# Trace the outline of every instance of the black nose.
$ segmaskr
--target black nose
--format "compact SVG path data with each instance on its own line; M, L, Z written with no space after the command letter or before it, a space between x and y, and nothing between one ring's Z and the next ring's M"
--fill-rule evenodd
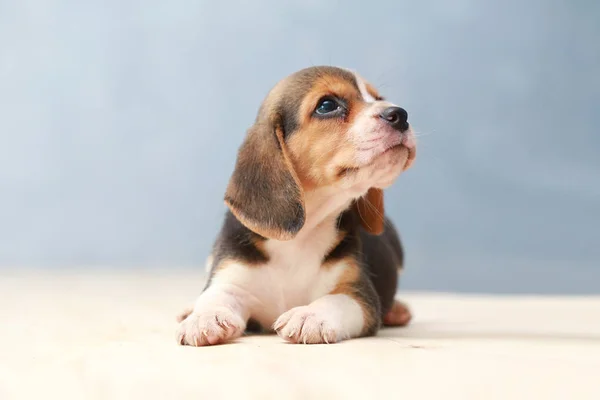
M390 125L395 129L401 132L407 131L409 126L407 121L408 119L408 115L407 111L402 108L398 107L389 107L384 110L379 116L386 121Z

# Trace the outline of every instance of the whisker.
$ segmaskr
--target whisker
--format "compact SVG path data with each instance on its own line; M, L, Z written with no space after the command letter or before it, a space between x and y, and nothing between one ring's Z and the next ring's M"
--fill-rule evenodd
M384 223L384 225L391 227L391 223L388 221L386 221L386 219L384 215L380 213L378 209L365 197L363 197L363 199L366 205L368 206L381 218Z
M369 224L367 222L363 217L360 210L360 204L358 201L356 204L356 208L358 212L360 218L369 229L371 228Z

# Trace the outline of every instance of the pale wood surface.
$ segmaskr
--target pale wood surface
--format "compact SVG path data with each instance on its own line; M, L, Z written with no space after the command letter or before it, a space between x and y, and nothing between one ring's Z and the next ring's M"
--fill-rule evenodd
M227 399L535 399L600 399L600 297L553 297L475 296L421 293L399 294L413 309L416 318L409 328L384 330L375 338L352 340L341 344L304 346L285 344L276 336L246 337L233 344L207 348L180 347L175 342L176 314L193 300L202 287L203 275L177 270L165 272L120 271L116 268L105 272L0 272L0 399Z

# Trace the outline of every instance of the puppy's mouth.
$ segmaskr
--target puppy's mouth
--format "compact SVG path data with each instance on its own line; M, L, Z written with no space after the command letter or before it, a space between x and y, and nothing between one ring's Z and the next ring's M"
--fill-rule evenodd
M402 169L405 170L409 168L412 162L416 156L416 149L405 146L402 142L391 144L391 145L385 148L380 152L371 158L370 161L362 165L356 166L343 166L339 168L338 177L342 177L347 176L350 174L359 172L362 169L371 167L381 160L383 156L390 155L394 155L391 153L399 153L405 151L407 152L407 156Z
M387 153L397 150L401 149L402 148L406 148L402 143L398 143L388 147L378 155L374 157L374 160L382 156Z
M416 149L413 147L408 147L402 143L398 143L393 145L386 149L380 154L374 158L373 163L385 155L389 153L401 153L406 152L406 156L404 162L402 170L404 171L409 168L413 161L416 156ZM402 162L400 158L396 161Z

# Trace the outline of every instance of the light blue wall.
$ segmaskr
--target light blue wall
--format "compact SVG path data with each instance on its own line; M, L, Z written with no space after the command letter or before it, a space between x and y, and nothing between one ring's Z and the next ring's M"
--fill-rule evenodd
M203 263L224 211L222 197L238 146L265 93L277 80L298 69L314 64L333 64L357 69L390 99L405 106L420 137L419 161L388 193L387 208L401 230L407 249L405 288L502 292L600 292L600 1L511 0L488 2L480 0L241 2L126 0L82 1L0 0L0 265L7 267L114 266L192 266Z

